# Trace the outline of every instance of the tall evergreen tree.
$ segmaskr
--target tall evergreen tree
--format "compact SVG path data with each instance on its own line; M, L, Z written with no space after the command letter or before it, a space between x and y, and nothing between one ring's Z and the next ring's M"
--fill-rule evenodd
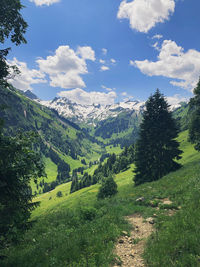
M171 171L177 170L180 166L174 159L181 159L180 155L182 152L179 148L179 143L175 139L178 134L178 130L176 126L175 120L172 118L172 114L169 110L169 106L163 95L162 95L158 89L157 89L154 95L150 96L145 105L146 108L143 115L143 120L140 127L140 135L136 147L135 163L136 165L135 173L136 173L134 180L136 185L146 182L157 180Z
M194 96L195 97L191 98L190 103L189 103L192 116L189 129L189 137L191 142L195 144L195 149L199 151L200 151L200 78L199 81L195 89L194 90Z

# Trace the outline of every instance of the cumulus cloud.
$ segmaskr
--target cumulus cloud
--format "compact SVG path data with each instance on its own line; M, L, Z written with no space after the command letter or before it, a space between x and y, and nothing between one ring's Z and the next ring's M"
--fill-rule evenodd
M114 103L116 96L117 96L115 92L104 93L100 92L93 91L91 92L86 92L85 90L78 88L68 91L60 91L62 92L58 93L58 96L63 97L65 97L69 99L73 102L84 105L86 105L90 104L90 105L94 104L109 105Z
M108 66L102 65L104 66L101 66L100 70L102 71L106 71L110 69Z
M105 60L101 59L98 61L102 64L105 64L107 62Z
M52 5L52 4L60 2L60 0L30 0L30 2L34 2L36 5L37 6L47 5L48 6Z
M78 55L81 55L82 58L86 60L96 61L95 60L95 54L94 50L90 47L89 46L81 47L79 45L77 52Z
M140 69L141 72L149 76L162 76L174 79L176 79L171 81L172 85L181 87L185 89L190 89L194 88L198 80L200 73L200 52L196 50L191 49L186 52L184 50L181 46L179 46L173 41L169 40L165 40L162 44L159 53L157 61L153 62L146 59L142 61L135 60L137 61L132 61L136 67Z
M166 97L167 100L170 105L175 106L179 104L181 102L188 102L188 99L187 98L182 96L178 94L177 94L173 96L170 96Z
M111 63L115 64L116 62L116 60L112 58L110 61L111 61Z
M18 68L20 72L20 74L15 76L11 79L8 81L15 87L23 91L29 90L33 90L32 89L31 85L33 84L46 83L47 81L45 78L45 74L39 70L33 69L29 69L26 63L25 62L21 62L14 58L13 60L9 60L8 63L11 65L16 65Z
M63 88L68 89L79 87L84 87L86 86L81 76L79 76L88 73L87 67L86 60L90 60L95 61L95 56L94 51L89 47L79 47L77 52L76 52L68 46L59 46L54 55L53 56L49 56L45 59L38 59L37 62L41 71L49 75L50 81L50 85L53 87L59 87Z
M132 60L130 60L129 63L131 66L135 66L135 62Z
M137 30L137 31L146 33L158 23L162 23L167 20L169 19L170 15L174 12L175 8L175 0L134 0L131 2L127 2L127 0L125 0L121 2L118 12L117 17L120 19L129 19L130 25L131 28Z
M105 56L107 53L107 49L106 48L102 48L102 52Z

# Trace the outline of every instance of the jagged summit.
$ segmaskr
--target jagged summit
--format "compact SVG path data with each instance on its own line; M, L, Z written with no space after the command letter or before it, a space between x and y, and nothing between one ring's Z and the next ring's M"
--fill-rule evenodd
M33 100L39 100L39 98L33 93L29 90L28 90L24 92L24 95L29 98Z
M80 104L73 102L67 98L63 97L64 98L55 98L51 101L40 101L40 103L52 109L53 109L57 110L60 115L64 117L69 118L75 122L82 122L93 123L107 119L109 117L114 117L118 116L120 112L127 111L131 111L140 112L142 111L144 106L144 102L140 102L136 100L134 101L129 100L125 102L121 102L109 105L94 104L86 105Z

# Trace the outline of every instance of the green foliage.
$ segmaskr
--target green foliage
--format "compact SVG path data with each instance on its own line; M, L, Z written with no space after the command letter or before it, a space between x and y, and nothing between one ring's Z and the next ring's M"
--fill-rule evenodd
M146 109L143 115L143 121L140 127L140 136L137 143L136 148L135 162L136 166L135 172L136 174L134 180L136 185L146 182L157 180L168 173L177 169L181 166L175 160L180 159L180 155L182 152L179 148L179 143L174 139L178 136L178 131L176 126L175 121L172 117L172 114L169 110L169 106L161 93L157 90L154 95L149 98L145 105Z
M116 117L107 119L98 123L97 124L94 131L94 135L98 137L103 138L104 142L105 142L110 145L116 145L120 144L121 148L125 146L129 146L136 141L136 140L138 136L139 125L142 119L142 114L134 111L127 112L126 110L126 112L122 112Z
M32 146L33 142L36 142L34 133L28 133L24 134L20 133L14 137L10 137L4 136L1 131L0 136L0 219L0 248L12 241L16 241L21 233L28 227L28 219L30 218L31 212L37 205L37 203L32 203L32 191L29 185L31 179L37 180L38 177L44 176L44 166L41 160L41 155L38 153L33 151Z
M190 103L189 103L192 115L191 121L189 129L189 137L191 142L195 144L195 150L196 148L199 152L200 150L200 79L199 81L196 88L194 90L194 96L190 101Z
M20 12L23 7L21 4L20 0L1 0L0 11L0 43L4 43L6 38L7 40L9 37L14 44L19 45L22 43L26 43L26 41L24 37L25 31L26 33L27 24L24 20ZM6 57L8 55L10 48L5 48L7 49L0 50L0 81L1 85L8 86L8 84L6 80L8 79L9 75L18 74L19 72L16 67L17 66L10 66L7 64Z
M114 195L118 192L117 189L117 185L112 176L109 176L109 177L105 179L102 183L101 188L100 186L99 191L97 197L98 199L102 199L113 196Z
M63 196L61 191L58 191L56 195L58 197L62 197Z
M188 130L189 126L190 114L189 104L188 104L184 102L182 102L180 107L174 110L172 114L173 118L175 119L177 124L180 131L180 132L183 131Z
M131 147L125 147L125 148L119 156L117 156L114 153L110 155L109 156L107 160L104 164L102 164L102 160L100 158L100 163L96 169L94 171L93 177L86 172L84 173L79 182L77 178L72 182L71 187L71 193L72 193L85 187L88 187L102 181L105 177L109 177L110 174L116 174L127 169L130 164L134 161L134 153L135 153L134 149L134 145L129 146ZM109 154L104 154L102 158L105 159L105 157Z
M0 13L1 14L0 19L0 43L4 43L5 39L9 38L10 35L10 37L12 42L18 45L22 43L26 43L26 41L24 37L25 31L26 33L27 24L24 20L20 12L23 7L20 2L20 0L1 0Z
M151 217L155 213L157 214L155 226L158 230L148 247L145 253L149 266L157 267L164 266L198 266L198 255L200 255L199 240L199 218L200 206L197 201L195 206L191 201L195 190L198 194L195 194L195 202L199 194L199 177L200 167L199 163L200 155L187 140L187 131L180 134L178 140L181 141L181 149L185 151L180 162L184 166L175 172L169 174L161 179L150 184L146 183L136 187L132 185L132 177L133 165L127 170L116 175L115 180L118 186L118 194L112 198L106 199L100 201L95 198L98 191L99 185L95 185L67 195L70 189L70 183L64 184L47 194L40 195L36 200L41 201L41 205L33 212L33 220L38 219L32 229L25 234L24 239L17 245L4 250L8 258L1 262L1 266L13 266L17 267L26 266L32 267L39 266L54 266L62 267L63 263L67 266L110 266L114 257L113 253L116 239L121 235L122 231L130 231L132 227L124 220L124 216L136 214L140 214L145 218ZM164 198L168 197L175 205L181 206L181 210L177 211L173 217L167 216L167 211L163 210L157 211L153 207L145 205L138 205L137 198L143 196L148 202L158 198ZM63 198L57 198L56 194L57 191L63 191ZM190 212L186 212L186 205L190 210Z

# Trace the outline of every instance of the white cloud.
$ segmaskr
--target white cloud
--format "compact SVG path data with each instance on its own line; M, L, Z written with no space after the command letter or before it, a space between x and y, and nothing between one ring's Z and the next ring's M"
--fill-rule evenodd
M141 72L149 76L162 76L175 79L176 80L170 81L172 85L181 87L185 89L191 89L195 87L199 77L200 73L200 52L196 50L191 49L184 53L184 49L176 44L174 41L168 40L164 40L158 56L158 60L154 62L148 60L138 61L132 61L136 67L140 69Z
M127 96L128 95L127 92L122 92L121 95L123 96Z
M127 0L125 0L121 2L118 12L117 17L120 19L129 19L130 25L131 28L137 30L137 31L146 33L158 23L162 23L166 20L168 20L170 15L174 12L175 8L175 0L134 0L131 2L127 2Z
M101 87L106 90L111 92L112 91L117 89L115 88L109 88L103 85Z
M97 60L95 58L95 54L94 50L90 47L89 46L81 47L79 45L77 53L79 56L80 54L82 58L86 60L90 60L93 61Z
M164 35L157 34L153 36L152 39L158 39L158 40L164 37L162 36Z
M98 61L102 64L105 64L107 62L105 60L101 59Z
M109 60L111 61L111 63L115 64L116 62L116 60L114 59Z
M160 43L156 42L151 46L158 51L160 51L159 44Z
M105 65L101 66L100 70L102 71L106 71L110 69L108 66L103 66Z
M60 0L30 0L30 2L34 2L36 5L37 6L47 5L48 6L52 5L52 4L60 2Z
M63 97L65 97L69 99L73 102L80 103L78 104L86 105L90 104L90 105L94 104L109 105L114 103L116 96L117 96L115 92L112 92L114 91L108 93L96 92L97 91L87 92L82 89L78 88L68 91L60 91L62 92L58 93L58 96Z
M16 65L20 71L20 74L15 76L11 79L8 81L15 87L23 91L29 90L33 90L32 89L31 85L33 84L46 83L45 74L39 70L34 69L30 69L28 68L26 63L18 61L16 58L12 58L14 59L7 62L11 65Z
M188 99L187 98L182 96L178 94L177 94L173 96L166 97L167 101L170 105L175 106L179 104L181 102L188 102Z
M49 75L50 81L50 85L53 87L59 87L63 88L68 89L79 87L86 87L85 83L80 75L87 74L88 72L87 68L86 59L94 61L95 57L94 51L89 47L79 47L77 54L73 49L68 46L59 46L54 55L53 56L49 56L45 59L38 59L37 62L41 71Z
M106 48L102 48L102 52L105 56L107 53L107 49Z
M132 60L130 60L129 63L131 66L135 66L135 62Z

